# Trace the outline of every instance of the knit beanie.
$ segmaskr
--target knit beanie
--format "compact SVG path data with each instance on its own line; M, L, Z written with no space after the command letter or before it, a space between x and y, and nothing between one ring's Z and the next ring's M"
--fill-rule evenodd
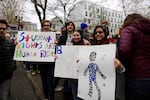
M80 27L82 28L80 29L84 29L89 26L85 23L81 23Z

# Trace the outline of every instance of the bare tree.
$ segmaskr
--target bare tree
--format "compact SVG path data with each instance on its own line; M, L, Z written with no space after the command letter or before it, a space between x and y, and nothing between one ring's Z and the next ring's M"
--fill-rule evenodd
M127 16L127 14L132 13L139 13L143 15L148 17L149 15L150 17L149 13L150 15L150 1L146 0L121 0L122 8L124 12L125 16Z
M49 11L51 11L54 15L55 16L61 19L59 20L64 23L67 21L72 11L76 8L79 3L82 3L78 1L80 0L57 0L55 3L55 5L50 4L52 5L50 6L48 6ZM63 17L63 19L57 16L60 16L60 11Z
M125 17L127 14L127 10L126 12L127 8L126 10L125 0L121 0L123 10Z
M34 5L35 10L38 16L40 23L43 22L41 21L46 19L46 14L47 4L48 0L31 0L31 1Z
M31 0L34 5L34 7L39 18L40 22L45 19L47 15L51 15L55 17L60 18L60 22L63 23L65 23L66 20L68 20L68 18L73 10L74 10L77 4L81 2L77 2L80 0L58 0L54 1L42 0ZM63 16L63 19L60 17Z
M63 24L63 21L61 17L60 18L60 14L62 14L62 10L61 10L59 2L56 1L52 3L48 3L47 10L49 15L51 15L55 17L57 17L58 20L59 18L60 23Z
M6 19L7 19L8 23L12 24L16 23L17 19L16 20L17 17L21 12L22 11L21 8L22 7L20 3L19 5L19 2L16 0L2 0L0 4L1 16Z

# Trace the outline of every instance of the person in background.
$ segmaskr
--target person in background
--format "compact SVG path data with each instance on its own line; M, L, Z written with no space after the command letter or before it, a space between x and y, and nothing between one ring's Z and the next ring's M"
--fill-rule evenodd
M110 24L107 20L103 20L101 23L101 27L102 25L105 31L105 34L108 36L110 34L109 30L109 26Z
M44 63L39 63L38 65L41 77L43 88L44 93L45 97L45 99L52 100L54 100L55 95L54 90L54 70L55 62L49 62L51 63L47 62L49 63L44 62L46 63L42 62ZM42 31L45 32L50 32L51 30L51 24L49 20L43 20L42 23Z
M120 61L122 62L126 69L126 98L127 96L126 100L150 100L150 19L146 18L139 14L135 13L131 14L129 14L125 19L123 24L123 28L122 28L118 45L118 52Z
M110 34L108 37L110 43L113 43L118 44L118 39L119 41L121 31L123 26L121 25L115 32L114 34Z
M60 38L58 42L58 45L72 45L72 42L71 41L73 37L73 34L75 30L75 26L73 22L71 21L67 21L69 22L66 22L65 26L66 24L65 28L67 28L62 31L62 36L61 34ZM70 83L67 81L70 79L64 79L63 82L63 88L64 86L63 92L64 100L72 100L72 97Z
M73 34L74 34L75 29L75 25L72 21L68 21L66 24L65 29L66 27L66 29L62 31L62 34L57 44L60 45L72 45ZM64 100L72 100L71 87L71 83L70 85L69 79L65 79L64 82L64 87L63 92L64 96ZM90 44L89 41L88 41L84 39L83 40L86 45Z
M89 33L89 41L92 41L93 39L93 33Z
M89 40L89 36L88 25L85 23L81 23L80 26L81 30L82 28L83 34L83 38L87 40Z
M73 34L75 30L75 26L73 22L72 21L68 21L66 24L65 28L67 28L62 31L62 36L61 34L60 38L58 42L58 45L67 45L71 44L71 41L73 37Z
M55 91L57 92L62 91L64 87L63 88L64 83L63 85L64 82L64 79L57 77L55 77ZM65 32L66 28L65 24L62 28L61 26L61 29L57 31L56 32L56 39L57 43L56 44L58 43L63 32Z
M122 63L116 58L114 58L114 63L116 70L117 74L116 72L116 79L117 77L116 82L116 98L114 99L119 100L125 100L125 84L124 73L122 73L126 70L125 69ZM109 34L107 32L107 28L106 30L105 26L99 25L95 27L93 34L93 40L91 42L92 45L101 45L110 44L110 42L108 38L107 38Z
M14 52L15 48L15 46L12 40L11 39L7 39L6 40L5 35L8 25L6 20L0 19L0 100L8 100L8 99L10 92L11 79L13 75L13 73L16 68L16 63L13 59Z

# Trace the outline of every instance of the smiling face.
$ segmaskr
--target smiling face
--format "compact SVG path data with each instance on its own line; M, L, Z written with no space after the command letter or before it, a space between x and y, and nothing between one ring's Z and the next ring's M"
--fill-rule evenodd
M94 36L96 40L103 40L105 38L105 34L102 28L100 27L98 27L95 31L95 35Z
M79 32L75 31L73 34L73 38L74 42L79 42L81 39L81 34Z

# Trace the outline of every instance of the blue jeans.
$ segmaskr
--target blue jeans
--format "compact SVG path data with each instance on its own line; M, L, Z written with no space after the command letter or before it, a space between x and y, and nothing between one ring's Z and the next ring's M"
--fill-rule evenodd
M11 82L11 78L9 79L4 81L0 83L0 100L8 100L10 89Z
M127 100L150 100L150 78L136 78L134 79L127 79L127 91L126 92Z

